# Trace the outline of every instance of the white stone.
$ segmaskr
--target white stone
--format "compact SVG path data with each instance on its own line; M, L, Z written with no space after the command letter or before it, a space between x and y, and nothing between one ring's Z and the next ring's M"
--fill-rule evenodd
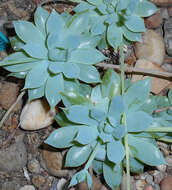
M35 187L31 185L26 185L22 187L18 190L35 190Z

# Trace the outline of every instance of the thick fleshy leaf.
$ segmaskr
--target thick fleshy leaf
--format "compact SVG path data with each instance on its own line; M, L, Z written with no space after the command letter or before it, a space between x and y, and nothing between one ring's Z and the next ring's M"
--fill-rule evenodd
M50 145L56 148L66 148L72 146L72 143L71 143L76 135L78 130L77 129L75 126L67 126L69 127L64 127L54 130L45 141L45 143Z
M86 176L86 180L89 190L91 188L93 181L92 183L92 178L88 171L87 170Z
M140 108L140 110L141 110L149 114L152 114L154 110L158 109L157 108L156 99L155 101L155 96L150 96L144 103Z
M32 58L26 55L25 53L21 52L18 52L14 53L5 58L1 61L0 62L0 66L3 66L1 67L10 65L21 64L30 62L34 62L38 61L38 59Z
M45 86L43 84L43 86L33 89L28 89L28 93L29 101L43 97L44 95Z
M91 7L93 6L89 6L91 5L86 2L82 2L80 3L75 7L74 8L73 10L77 13L84 11L90 8Z
M127 27L123 26L125 27L122 27L123 34L126 38L127 39L130 41L134 41L135 43L135 41L142 42L142 33L140 32L134 32L130 31Z
M153 118L149 115L147 113L140 111L136 111L138 112L130 112L126 114L127 127L127 131L130 132L137 132L146 131L147 128L152 124L153 120Z
M60 48L61 47L62 49L63 45L63 42L64 36L61 36L59 32L55 32L57 33L51 33L48 35L47 42L48 49Z
M64 89L64 82L62 74L57 74L59 75L52 76L47 79L46 87L45 88L45 92L46 98L51 107L55 107L61 99L60 91L61 93Z
M65 108L64 111L68 119L73 122L76 123L88 125L97 125L97 122L89 117L89 108L85 106L81 105L73 105L75 106L71 106L70 108ZM79 114L79 118L78 116Z
M114 141L107 144L107 156L110 161L114 163L120 163L123 159L125 155L125 150L123 145L121 141Z
M106 182L112 189L116 189L120 184L122 179L122 170L120 165L115 165L109 162L104 162L103 165L103 175Z
M84 181L87 176L87 174L86 170L82 170L78 172L74 175L73 176L70 182L69 187L70 187L82 182L83 181Z
M161 152L156 144L156 143L153 139L147 138L135 137L132 135L128 135L128 141L130 149L130 150L134 156L136 158L146 164L153 166L161 165L166 163Z
M118 0L117 7L117 11L120 11L126 9L130 1L128 0L120 0L119 2Z
M65 62L51 62L49 66L49 70L53 73L55 74L63 72L64 68L64 66Z
M67 61L67 57L68 55L67 50L59 49L49 49L48 54L49 59L52 61L59 62L63 62Z
M99 135L100 139L105 143L113 141L113 138L111 134L108 134L102 131Z
M41 61L30 71L29 71L26 77L24 89L25 87L25 89L30 88L36 88L42 86L46 81L48 77L48 73L47 70L49 63L46 61Z
M94 35L99 35L104 33L106 29L106 26L102 20L100 20L100 22L95 23L91 28L91 33Z
M144 23L144 20L138 16L136 15L131 15L125 23L125 26L130 30L134 32L144 32L146 31Z
M92 90L91 95L91 101L95 104L100 101L102 100L102 96L101 92L100 85L95 86Z
M141 80L136 82L132 84L133 85L129 87L127 91L124 95L125 104L129 106L134 103L142 102L147 101L145 100L149 97L150 89L150 79L144 79L146 80Z
M71 53L71 55L69 59L70 62L84 64L90 65L98 63L104 60L105 60L106 57L99 51L94 48L82 48L74 50Z
M19 40L21 39L17 36L15 36L10 38L9 38L11 45L12 48L16 51L20 50L25 44L22 40Z
M118 126L114 128L113 127L113 131L112 134L115 139L119 139L120 140L121 139L126 135L127 131L125 126L124 125L120 125Z
M94 48L93 47L95 48L100 40L102 38L99 36L90 36L90 34L86 34L88 35L84 35L80 36L80 43L78 47L79 48L92 48L90 47Z
M58 32L62 32L63 28L64 30L65 23L62 17L54 10L53 10L49 17L48 18L48 19L46 23L46 29L48 34L52 33L56 33L58 30Z
M105 161L106 157L106 149L105 145L101 145L100 147L99 145L99 148L96 154L95 159L99 161Z
M111 99L115 96L120 93L120 78L118 74L112 70L109 69L108 72L107 70L103 77L101 87L103 97L109 97Z
M79 66L80 70L79 76L78 78L82 81L83 81L87 83L96 83L101 82L99 73L95 67L91 65L79 64L76 65Z
M74 146L71 148L70 149L67 154L66 156L66 160L65 165L67 167L76 167L81 165L86 162L90 155L92 151L92 149L90 145L85 145L87 146Z
M15 73L11 73L7 75L10 77L11 76L12 77L21 78L19 79L24 79L26 77L27 73L28 72L19 72Z
M90 4L97 5L97 6L101 4L102 4L103 1L101 0L87 0Z
M93 160L92 165L94 172L96 172L97 175L98 173L98 175L103 173L103 162L101 161Z
M78 133L75 139L75 140L81 144L86 145L84 144L88 144L90 143L96 139L98 135L98 132L97 127L93 126L82 126L78 128Z
M68 35L64 38L63 43L63 47L66 49L75 49L79 46L80 42L80 36L79 35L71 34L72 35Z
M168 94L168 98L171 105L172 105L172 90L171 88Z
M153 14L158 10L154 4L146 0L141 0L143 1L139 1L139 3L137 5L135 12L135 14L139 15L137 16L146 17L151 16Z
M80 67L78 67L78 65L74 63L73 63L68 62L64 64L63 71L64 75L68 78L73 78L74 79L79 77L80 73Z
M109 44L115 49L117 49L120 44L122 41L122 29L119 27L114 23L113 23L108 27L107 34L107 39Z
M46 59L47 57L48 50L43 46L42 45L42 44L29 43L25 45L24 44L23 48L26 53L30 55L29 56L40 59Z
M99 109L93 108L91 111L91 117L100 122L100 121L104 121L106 118L106 112L104 112L104 111Z
M15 21L13 22L15 30L15 31L20 39L27 43L44 43L45 38L44 37L42 33L37 29L35 25L30 22L26 21Z
M40 7L39 6L36 10L35 14L34 15L34 20L35 24L40 31L46 36L46 22L50 14L44 9Z

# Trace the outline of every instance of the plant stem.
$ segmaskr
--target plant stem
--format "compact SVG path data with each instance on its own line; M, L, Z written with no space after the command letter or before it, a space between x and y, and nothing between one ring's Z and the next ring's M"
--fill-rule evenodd
M172 139L165 138L161 138L156 140L161 141L169 143L172 143Z
M145 131L148 132L161 132L159 133L163 132L162 133L168 132L172 132L172 127L160 127L158 128L149 128Z
M94 159L98 150L99 150L100 144L98 141L94 149L89 158L89 159L84 168L86 170L88 170L92 163L92 162Z
M126 153L126 163L127 179L127 190L130 190L130 168L129 153L128 138L128 134L126 134L124 138L125 149ZM120 63L121 69L121 93L123 97L125 91L125 87L124 82L125 78L124 71L125 73L124 68L124 56L123 47L123 43L121 43L120 46L120 61L121 65ZM127 114L123 113L122 118L122 123L126 128L127 126L126 119L126 115Z

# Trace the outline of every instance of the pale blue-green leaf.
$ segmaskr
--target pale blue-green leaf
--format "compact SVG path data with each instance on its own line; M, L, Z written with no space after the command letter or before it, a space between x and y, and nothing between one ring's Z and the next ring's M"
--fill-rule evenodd
M46 35L46 22L50 14L44 9L38 6L34 15L34 22L37 27L44 35L45 37Z
M144 20L138 16L136 15L132 15L128 18L129 19L125 21L125 26L130 30L134 32L144 32L146 31L144 23Z
M124 95L124 100L126 105L129 106L135 102L142 102L146 101L147 98L149 98L150 88L150 80L149 78L147 79L138 81L132 84L132 86L130 86L127 90L127 91Z
M67 10L63 12L62 11L61 16L62 16L64 21L65 21L66 24L72 16Z
M146 100L140 108L140 110L141 110L149 114L152 114L154 110L156 110L157 107L155 99L155 96L151 96L147 99Z
M130 168L131 172L136 173L143 173L144 171L144 164L143 164L134 158L132 157L130 157ZM124 162L125 168L126 166L126 160L125 158Z
M41 86L45 83L47 79L49 74L48 73L47 71L49 63L45 60L46 61L41 61L30 71L28 73L26 77L24 89L25 87L25 89L30 88L36 88Z
M113 23L108 27L107 34L107 39L109 44L115 49L117 49L122 41L122 29L119 27L114 23Z
M22 47L25 52L30 56L34 58L42 59L46 59L47 57L48 51L42 44L34 43L30 42L32 43L29 43L25 45Z
M15 30L15 31L20 39L27 43L44 43L45 39L45 38L42 33L37 29L35 25L30 22L26 21L15 21L13 22Z
M15 73L11 73L6 76L11 77L9 76L19 78L21 79L24 79L26 77L27 73L28 72L19 72Z
M93 6L89 6L91 5L86 2L82 2L80 3L75 7L74 8L73 10L77 13L85 11Z
M69 108L64 109L64 111L68 119L73 122L76 123L88 125L95 125L96 127L97 123L97 122L89 117L89 108L87 106L81 105L74 105ZM79 118L78 116L79 114Z
M97 6L96 7L100 12L100 13L104 15L108 14L107 10L107 6L104 4L100 4Z
M105 21L106 23L111 24L114 22L116 23L118 20L118 16L116 12L115 12L111 14L109 14L107 15L107 19Z
M124 125L118 125L117 127L113 128L113 133L112 134L115 139L122 139L126 134L127 133L126 128Z
M80 69L80 73L78 78L82 81L83 81L87 83L96 83L101 82L100 75L99 73L95 67L91 65L77 64L77 67L78 65Z
M118 10L116 11L120 11L126 9L128 5L130 2L129 0L122 0L118 1L116 9Z
M57 74L59 75L51 76L47 79L45 90L45 92L46 98L51 107L55 107L59 102L61 99L60 91L61 92L63 92L64 88L64 82L62 74Z
M72 146L72 143L71 143L76 135L78 130L77 129L75 126L66 126L68 127L64 127L54 130L44 142L47 144L48 144L56 148L66 148Z
M104 98L100 101L95 104L94 103L94 108L102 111L105 113L106 116L108 111L109 105L109 98L105 97L107 98Z
M63 72L64 68L64 64L67 64L64 62L51 62L49 66L49 70L53 73L55 74Z
M91 33L94 35L99 35L104 33L106 29L106 24L105 26L104 22L100 21L101 22L96 22L91 28Z
M40 63L36 62L27 62L29 63L24 63L13 65L5 66L4 68L9 71L12 72L22 72L30 70L36 66L36 65Z
M127 39L130 41L136 42L134 41L142 42L142 33L140 32L134 32L130 31L127 27L123 26L122 28L123 34L126 38Z
M107 33L105 33L100 36L102 37L97 46L99 50L103 50L103 49L108 47L109 46L107 42L105 34Z
M76 49L80 44L80 36L73 34L69 34L71 35L68 35L64 38L63 43L63 47L66 49Z
M146 164L153 166L161 165L162 164L166 164L166 163L161 152L153 139L147 138L135 137L132 135L128 135L128 141L131 153L135 156L134 157Z
M94 108L91 110L91 117L98 121L98 122L103 121L106 119L106 112L102 110Z
M110 142L113 141L113 138L111 134L108 134L102 131L99 135L99 136L104 143Z
M58 32L62 32L64 29L65 23L61 15L60 15L54 10L53 10L47 20L46 25L46 30L48 34L52 33L56 33L58 30Z
M101 145L98 150L96 154L95 159L99 161L105 161L106 159L106 149L105 145Z
M73 186L79 183L80 183L85 180L86 176L86 171L84 170L82 170L78 172L74 175L73 176L70 182L69 187Z
M168 98L171 105L172 105L172 90L171 88L168 94Z
M111 99L115 96L120 93L120 78L118 74L112 70L108 69L110 70L106 71L103 77L101 87L103 97L109 97Z
M102 96L101 92L100 85L95 86L93 89L92 87L91 97L91 101L94 103L96 103L102 100Z
M106 121L105 127L103 131L108 134L112 134L112 133L114 129L115 128L111 126L113 125L111 125L107 122Z
M17 51L21 49L22 49L22 48L25 44L22 42L18 36L13 36L15 37L11 37L9 38L11 46L13 49L13 50Z
M64 35L61 36L59 32L55 32L57 33L52 33L48 35L47 42L48 49L59 48L61 47L62 49L63 45Z
M89 3L97 6L103 3L103 1L101 0L87 0Z
M137 16L146 17L151 16L153 14L158 10L156 6L152 3L146 0L141 0L143 1L139 1L139 3L137 5L135 12L135 14L139 15Z
M121 141L114 141L107 144L107 156L110 161L114 163L120 163L123 159L125 155L125 149Z
M74 78L75 79L79 77L80 73L80 67L78 67L78 65L74 63L73 63L68 62L64 64L63 68L63 72L65 76L65 77L70 78Z
M77 63L90 65L98 63L106 59L106 57L99 51L94 48L82 48L74 50L71 52L71 56L69 58L69 62L72 62Z
M86 145L84 144L88 144L90 143L96 139L97 139L98 135L98 131L96 126L80 126L82 127L78 127L78 133L75 139L75 140L81 144Z
M68 55L67 50L61 49L49 49L48 54L49 59L52 61L60 62L64 62L67 61L67 57Z
M86 180L89 190L91 188L93 181L92 183L92 178L88 171L87 172L86 176Z
M44 95L45 86L43 84L43 86L33 89L28 89L28 93L29 101L43 97Z
M99 42L101 38L98 34L98 36L91 36L90 34L86 34L81 36L80 37L80 43L78 47L79 48L92 48L90 47L95 48Z
M92 165L93 169L96 174L98 174L98 175L103 173L103 162L101 161L93 160Z
M23 52L17 52L12 54L11 53L8 57L4 58L1 62L0 60L0 66L3 66L1 67L5 66L19 64L25 63L38 61L38 59L32 58L28 56Z
M71 148L70 149L67 154L66 156L66 160L65 165L67 167L76 167L81 165L85 163L89 157L92 151L92 149L90 145L85 145L87 146L74 146Z
M103 175L105 180L108 185L109 186L113 189L116 190L117 187L121 184L122 176L122 171L121 166L112 164L113 163L108 162L104 162L103 165Z
M153 120L153 119L150 115L145 112L139 111L135 112L130 112L126 114L127 127L127 131L130 132L139 132L144 131L152 124Z

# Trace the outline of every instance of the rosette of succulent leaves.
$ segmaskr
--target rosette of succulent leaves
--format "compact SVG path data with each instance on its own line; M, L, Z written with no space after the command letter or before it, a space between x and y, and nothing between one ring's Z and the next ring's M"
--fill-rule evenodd
M133 42L134 41L142 41L142 32L146 32L145 31L144 19L141 17L147 17L153 14L158 10L155 5L150 2L146 0L86 0L86 2L82 1L79 5L74 8L74 11L80 16L78 13L85 15L87 21L92 35L101 35L101 40L98 45L100 49L104 48L108 46L108 44L114 48L117 49L119 45L122 41L128 42L129 41Z
M100 82L100 78L99 73L93 65L107 58L99 51L95 48L100 38L91 36L87 29L82 26L84 22L84 18L81 14L81 17L70 16L67 12L59 15L54 9L50 15L44 8L38 7L34 15L34 24L27 21L15 21L14 25L17 36L11 39L11 44L16 52L12 54L0 62L0 66L3 66L4 68L12 73L11 75L16 77L25 78L25 84L24 89L28 89L29 100L37 99L45 95L51 107L56 106L61 99L60 92L64 91L66 85L69 87L68 83L69 81L78 82L77 79L86 83L95 83Z
M95 86L91 91L86 90L85 97L75 90L71 95L71 92L62 94L66 97L64 102L66 106L61 113L56 116L56 120L61 127L52 132L45 143L57 148L70 148L68 151L66 156L65 167L77 167L85 164L83 169L75 174L70 183L70 187L85 180L90 188L92 184L92 179L88 170L91 165L97 174L103 174L105 181L112 189L116 189L120 185L123 173L123 170L126 166L126 161L125 159L126 151L128 151L130 156L130 165L131 171L136 173L143 172L144 164L152 166L155 166L166 163L161 152L159 149L155 139L159 139L164 138L171 139L171 135L164 133L157 133L159 127L172 127L172 115L170 111L165 111L158 114L152 114L158 107L169 106L172 102L172 89L169 94L169 98L161 96L158 97L150 96L150 78L133 83L128 80L125 81L125 92L123 96L121 96L121 84L119 75L112 70L108 70L105 74L100 85ZM127 133L128 139L129 150L126 150L124 144L124 138ZM125 126L121 123L125 114L126 125Z

